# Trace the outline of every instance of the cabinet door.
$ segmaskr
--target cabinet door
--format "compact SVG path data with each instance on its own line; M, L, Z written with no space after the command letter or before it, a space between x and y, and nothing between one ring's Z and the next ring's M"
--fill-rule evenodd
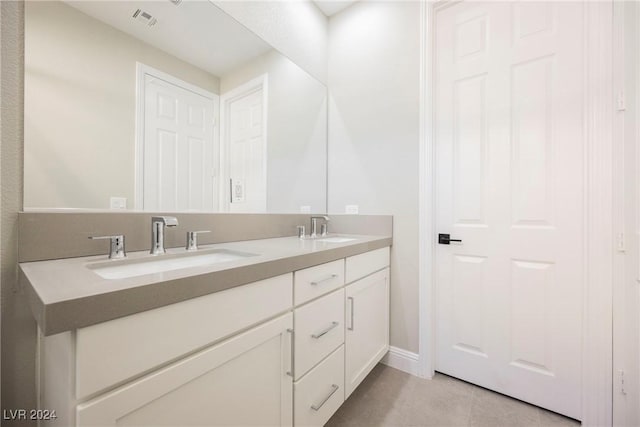
M77 411L78 426L227 426L240 425L245 426L292 425L292 378L287 372L291 371L292 338L289 331L292 327L292 314L287 314L197 353L135 381L78 406Z
M355 389L387 352L389 348L389 270L388 268L353 283L346 288L346 334L345 341L346 345L345 368L345 399Z

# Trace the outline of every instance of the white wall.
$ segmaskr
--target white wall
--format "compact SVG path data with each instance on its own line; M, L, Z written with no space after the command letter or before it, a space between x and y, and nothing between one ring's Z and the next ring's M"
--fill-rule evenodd
M267 163L267 212L274 213L300 212L300 206L310 206L311 212L321 213L326 211L326 193L327 90L325 86L276 50L272 50L221 77L220 90L221 95L263 74L268 74Z
M420 43L419 2L373 1L360 1L332 17L329 23L329 213L343 213L346 204L358 204L361 214L394 214L391 280L391 345L418 353L418 230L419 76Z
M136 60L215 93L219 91L219 78L176 58L69 6L61 2L28 1L26 5L25 30L26 47L25 58L25 208L86 208L109 209L110 196L127 197L129 209L133 208L134 198L136 83Z
M327 84L327 18L310 0L292 1L219 1L213 0L212 2L289 58L323 83Z

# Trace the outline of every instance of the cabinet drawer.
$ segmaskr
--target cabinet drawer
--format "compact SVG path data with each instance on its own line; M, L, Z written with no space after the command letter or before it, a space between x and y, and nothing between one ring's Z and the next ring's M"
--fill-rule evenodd
M323 426L344 402L344 346L343 345L303 378L294 384L294 426Z
M295 327L295 373L296 379L300 378L310 369L344 342L344 289L340 289L305 306L298 308L294 311Z
M390 262L390 247L385 247L372 251L346 258L346 283L350 283L372 273L389 266Z
M77 330L76 341L76 397L80 399L178 358L183 355L213 343L261 321L290 309L292 305L292 273L279 276L177 303Z
M344 259L334 261L295 272L295 286L294 293L295 305L301 304L312 299L325 294L344 285Z

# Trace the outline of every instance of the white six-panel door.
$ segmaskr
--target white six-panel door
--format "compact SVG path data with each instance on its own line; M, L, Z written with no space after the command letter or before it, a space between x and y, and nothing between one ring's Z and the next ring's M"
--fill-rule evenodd
M437 245L437 339L436 370L578 419L581 412L581 348L583 301L583 155L583 5L578 2L462 2L436 11L435 79L436 209L437 233L447 233L463 242Z
M230 188L229 211L234 213L253 212L266 212L267 191L266 172L266 139L264 122L265 118L264 105L264 91L262 87L231 99L226 108L228 129L225 136L225 148L227 152L229 182Z
M149 211L212 211L216 199L214 180L215 143L214 138L216 95L205 96L151 75L145 75L144 108L143 181L143 209Z

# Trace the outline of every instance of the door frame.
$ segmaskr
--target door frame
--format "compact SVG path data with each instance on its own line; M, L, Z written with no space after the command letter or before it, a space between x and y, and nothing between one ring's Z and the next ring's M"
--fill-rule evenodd
M631 281L640 282L640 261L638 257L638 234L637 229L639 192L637 188L629 188L626 184L629 172L635 176L635 181L640 183L640 110L638 102L640 98L640 76L636 76L640 65L640 54L636 52L640 46L640 31L636 30L633 39L628 38L626 18L631 14L636 23L640 21L640 3L614 2L614 92L617 96L617 109L614 126L615 136L615 190L614 194L616 206L615 216L616 260L614 281L613 368L614 387L613 392L613 418L615 425L635 425L640 415L640 376L637 370L630 367L638 357L639 331L630 332L629 311L637 313L640 306L640 301L634 297L630 302L629 288ZM635 146L635 152L630 171L628 163L627 139L628 135L626 128L628 121L632 121L636 132L632 138ZM627 86L627 77L635 74L635 93ZM626 108L632 96L634 100L635 116ZM634 74L629 73L628 66L631 66ZM630 221L633 225L633 230L627 226ZM630 57L625 54L630 51L634 53ZM634 279L629 276L633 269ZM627 10L632 5L632 14Z
M227 133L229 127L227 123L228 117L228 110L232 102L251 93L262 89L263 93L262 97L263 109L263 129L264 151L263 161L265 166L263 179L266 187L267 183L268 145L267 125L268 115L268 74L265 73L253 79L239 85L220 96L220 153L219 160L220 178L218 194L219 201L218 206L222 212L230 212L230 190L227 194L229 178L228 150L228 140Z
M134 179L135 183L134 188L134 209L142 211L144 207L144 139L145 129L144 125L145 111L145 77L148 75L204 97L211 100L213 104L213 124L214 128L213 135L213 152L215 157L219 143L219 134L215 129L220 107L220 97L216 94L200 87L182 80L174 76L159 70L140 62L136 62L135 140ZM212 187L214 192L213 196L213 211L217 211L217 204L219 197L216 197L217 186L215 182ZM212 179L219 176L219 171L214 169ZM211 164L216 165L216 160L214 157Z
M605 426L612 424L612 398L613 388L612 365L613 268L614 246L612 229L614 224L613 211L614 201L611 195L614 174L613 165L613 59L611 46L613 42L613 0L601 2L584 2L584 103L583 107L585 139L584 174L585 195L584 208L584 286L582 368L582 425ZM431 379L435 372L436 319L435 254L436 237L435 222L436 204L434 110L435 17L437 12L460 2L456 0L421 1L420 25L421 45L420 59L419 206L419 346L418 376Z

